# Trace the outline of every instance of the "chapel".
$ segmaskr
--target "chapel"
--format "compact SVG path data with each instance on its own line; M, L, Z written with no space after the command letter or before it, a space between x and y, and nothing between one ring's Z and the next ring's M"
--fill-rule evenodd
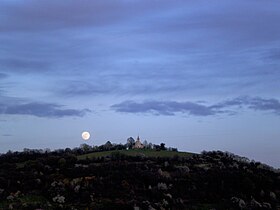
M133 148L136 149L140 149L144 148L144 146L141 142L141 141L139 137L139 136L138 134L137 140L136 140L134 145Z

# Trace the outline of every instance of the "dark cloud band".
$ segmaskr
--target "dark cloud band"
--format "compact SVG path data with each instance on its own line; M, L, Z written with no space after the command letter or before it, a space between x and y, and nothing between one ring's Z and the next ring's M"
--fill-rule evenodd
M77 117L81 117L91 111L88 109L76 110L78 109L64 109L62 105L55 104L49 103L42 103L36 102L24 103L20 103L16 104L7 102L6 104L4 100L4 102L0 102L0 115L27 115L39 117L50 118L58 118L75 116Z
M280 104L279 100L275 99L265 99L258 97L252 97L244 96L224 101L210 106L199 104L201 103L187 102L165 101L149 101L143 102L125 101L121 103L112 105L111 108L117 112L132 113L148 113L156 115L174 115L177 113L184 113L195 116L208 116L220 114L224 113L229 114L237 113L234 111L234 107L246 107L246 108L258 111L270 111L275 114L280 115Z

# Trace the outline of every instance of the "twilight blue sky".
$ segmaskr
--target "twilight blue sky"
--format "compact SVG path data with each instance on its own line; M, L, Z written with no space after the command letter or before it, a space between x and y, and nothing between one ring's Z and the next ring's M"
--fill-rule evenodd
M225 0L221 1L183 0L59 0L0 0L0 152L19 150L26 148L61 148L78 146L82 143L81 132L86 129L93 134L89 144L101 144L108 140L124 143L129 136L136 137L138 133L142 139L156 143L163 142L180 150L198 152L205 150L227 150L280 168L280 1L254 0Z

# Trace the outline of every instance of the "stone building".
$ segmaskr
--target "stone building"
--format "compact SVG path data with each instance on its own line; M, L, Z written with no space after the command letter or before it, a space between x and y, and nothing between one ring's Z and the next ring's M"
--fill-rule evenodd
M140 149L144 148L144 145L142 144L140 139L138 135L136 142L135 140L135 144L133 146L134 149Z

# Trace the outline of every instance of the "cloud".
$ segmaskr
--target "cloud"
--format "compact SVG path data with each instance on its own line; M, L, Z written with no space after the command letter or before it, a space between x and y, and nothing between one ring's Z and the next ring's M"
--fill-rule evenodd
M267 53L265 53L263 57L264 57L265 60L278 61L280 60L280 48L274 49L276 48L272 49Z
M149 67L144 67L131 65L131 70L126 72L126 71L113 72L107 71L103 74L89 75L84 78L74 80L70 79L68 80L64 79L57 82L52 86L52 91L56 93L59 96L71 97L92 96L96 96L100 95L105 96L117 95L140 96L144 96L151 92L157 96L162 96L167 97L168 95L181 94L201 94L201 92L208 93L213 91L222 93L228 90L227 88L233 88L248 87L249 84L247 80L243 80L239 78L222 78L221 76L209 75L207 73L201 72L194 73L187 70L182 70L174 64L174 66L167 69L161 69L155 64L150 64Z
M230 115L238 113L235 109L235 107L251 109L257 111L269 111L277 115L280 115L280 104L279 100L275 99L267 99L256 97L242 96L228 100L218 103L209 106L198 103L190 102L162 101L147 101L143 102L125 101L118 104L111 105L111 108L117 112L132 113L147 113L155 115L174 115L177 113L181 113L196 116L211 116L221 114L225 114Z
M56 118L69 117L74 116L81 117L90 112L92 112L88 109L84 109L80 110L76 109L65 109L63 105L61 105L53 103L35 102L31 102L23 99L18 98L6 97L0 95L0 115L27 115L39 117L50 118Z
M1 136L6 137L10 137L14 135L9 134L4 134Z
M103 82L101 83L97 81L93 81L89 82L85 80L78 81L76 80L73 80L69 81L64 81L59 84L61 84L57 91L58 95L62 96L71 97L83 96L94 95L105 94L113 92L118 87L112 87L112 84L110 87L110 83L105 82L107 81L102 80Z
M4 78L8 77L8 75L0 72L0 79L4 79Z
M211 5L207 5L202 1L164 0L160 1L148 0L137 1L123 0L107 0L83 1L67 0L55 1L18 0L16 1L0 1L0 43L1 47L0 56L0 67L2 72L11 75L14 83L9 86L16 91L18 86L31 86L35 83L37 91L48 91L57 96L89 96L102 95L110 97L114 95L144 95L148 92L160 97L173 94L190 97L197 95L225 94L237 92L241 94L265 94L272 89L279 87L279 66L273 65L278 70L273 71L270 62L259 62L261 52L277 45L280 35L280 28L276 26L280 19L278 2L252 1L221 1L214 0ZM30 74L34 74L37 78L31 79Z
M280 113L280 104L279 100L275 99L266 99L259 97L252 97L246 96L243 96L236 98L219 103L210 107L210 108L219 109L226 108L234 106L237 106L241 108L244 107L258 111L271 111L279 115Z
M164 0L165 4L160 3L156 1L135 1L117 0L119 1L109 0L104 1L102 0L97 0L93 1L89 0L80 1L70 0L63 0L59 1L51 0L39 2L35 0L28 0L24 1L20 1L16 3L10 2L0 2L1 9L0 10L2 16L4 17L0 24L1 31L41 31L70 28L77 28L93 26L97 27L107 25L113 24L123 19L135 17L140 14L157 9L170 5L169 1Z
M279 100L275 99L265 99L258 97L254 97L256 98L245 98L245 103L244 103L246 106L247 104L250 109L266 111L271 111L279 115L280 115L280 104Z
M132 101L124 101L124 102L117 104L111 106L111 108L115 110L117 112L138 113L150 113L156 115L174 115L179 112L183 113L187 113L190 115L200 116L204 116L215 115L216 111L215 110L203 105L196 103L190 102L186 102L164 101L148 101L140 103L139 103Z
M84 116L87 112L91 111L87 109L80 110L70 109L62 109L61 105L45 103L26 103L28 104L12 105L4 108L4 110L2 107L3 113L3 114L18 115L31 115L39 117L58 118L69 116L76 116L80 117ZM0 107L2 106L0 103Z
M7 71L13 71L25 73L30 72L34 73L39 72L43 70L45 70L49 68L50 64L44 61L28 60L29 59L22 60L24 59L17 59L13 58L9 59L5 58L7 59L0 59L0 66L1 68L6 70ZM0 77L1 79L1 75L0 73Z

